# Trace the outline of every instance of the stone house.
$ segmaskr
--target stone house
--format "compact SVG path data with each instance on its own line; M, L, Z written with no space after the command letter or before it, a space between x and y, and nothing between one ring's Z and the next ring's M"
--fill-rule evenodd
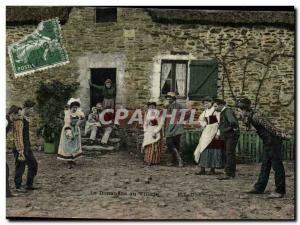
M89 87L88 80L101 84L107 78L111 78L115 83L117 92L116 107L125 107L129 109L144 107L149 98L157 100L169 91L177 91L179 102L193 101L195 107L201 108L200 99L207 95L224 99L232 106L236 98L242 95L248 96L260 110L267 114L276 125L283 130L290 131L294 129L295 116L294 111L294 84L295 62L294 57L295 13L293 7L285 8L280 11L213 10L180 8L140 8L120 7L116 8L102 7L7 7L6 32L7 46L34 31L41 20L59 17L64 44L71 62L66 65L35 73L16 79L13 74L8 55L6 59L7 108L12 104L22 104L26 98L34 99L38 81L58 80L65 83L79 82L80 86L75 96L81 98L83 110L87 111L95 102L95 91ZM33 129L38 126L39 119L37 115L33 120Z

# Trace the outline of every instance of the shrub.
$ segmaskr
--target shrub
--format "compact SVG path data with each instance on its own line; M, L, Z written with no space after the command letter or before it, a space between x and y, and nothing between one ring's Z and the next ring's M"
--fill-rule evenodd
M45 142L52 143L59 140L61 130L63 126L64 120L63 122L64 116L64 107L67 103L67 102L78 87L79 83L64 84L59 81L55 80L50 82L41 82L37 91L36 90L37 107L37 111L41 117L42 121L42 127L38 131L38 135L40 135L44 138Z

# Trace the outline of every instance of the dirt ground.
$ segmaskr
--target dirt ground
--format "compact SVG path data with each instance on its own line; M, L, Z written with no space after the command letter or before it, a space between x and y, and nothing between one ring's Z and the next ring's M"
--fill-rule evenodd
M47 155L41 152L35 152L39 167L38 175L35 182L39 189L7 199L7 217L35 217L58 218L87 218L110 219L294 219L294 174L293 163L285 163L287 187L287 196L282 199L267 199L265 195L249 195L242 193L249 189L256 180L259 169L259 164L245 165L239 165L236 179L223 181L217 180L215 176L200 176L193 174L198 170L194 165L178 168L164 165L148 167L139 159L125 151L115 151L92 158L84 157L78 161L76 168L68 169L65 163L57 160L55 155ZM13 186L14 163L12 154L8 153L7 158L10 169L10 184L14 192ZM271 192L274 188L273 171L266 192Z

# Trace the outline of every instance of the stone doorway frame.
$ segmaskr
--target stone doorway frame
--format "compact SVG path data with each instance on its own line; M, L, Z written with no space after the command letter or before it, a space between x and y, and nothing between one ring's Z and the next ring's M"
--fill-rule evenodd
M78 89L75 94L75 97L79 97L81 101L81 107L84 112L89 112L90 108L90 89L88 81L91 77L90 68L116 68L116 100L115 104L116 108L126 105L127 100L125 82L124 82L126 63L126 58L124 54L120 53L112 53L104 54L100 53L96 54L94 53L90 53L78 58L79 71L79 76L77 80L80 84Z

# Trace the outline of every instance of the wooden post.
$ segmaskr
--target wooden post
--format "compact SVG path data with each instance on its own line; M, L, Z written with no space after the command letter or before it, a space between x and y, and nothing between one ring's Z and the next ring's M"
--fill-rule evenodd
M257 163L260 162L261 157L261 153L259 143L260 145L259 141L260 143L260 139L258 135L256 135L256 143L255 143L256 145L255 149L256 147L256 161Z
M261 157L263 155L263 151L264 151L263 147L263 143L261 139L259 137L259 148L261 153ZM262 160L262 157L261 158Z
M251 140L251 133L248 133L247 137L248 145L248 149L249 155L251 159L251 162L253 160L252 156L253 157L251 146L252 148L251 143L252 145Z
M240 142L240 146L239 153L241 155L243 155L244 143L244 139L243 141L244 137L243 139L244 135L244 133L241 133L240 137L240 141L238 142Z
M285 156L283 160L288 160L289 156L289 151L288 153L289 149L287 147L287 141L285 140L283 140L283 144L282 149L283 147L282 151L283 150L285 154Z

